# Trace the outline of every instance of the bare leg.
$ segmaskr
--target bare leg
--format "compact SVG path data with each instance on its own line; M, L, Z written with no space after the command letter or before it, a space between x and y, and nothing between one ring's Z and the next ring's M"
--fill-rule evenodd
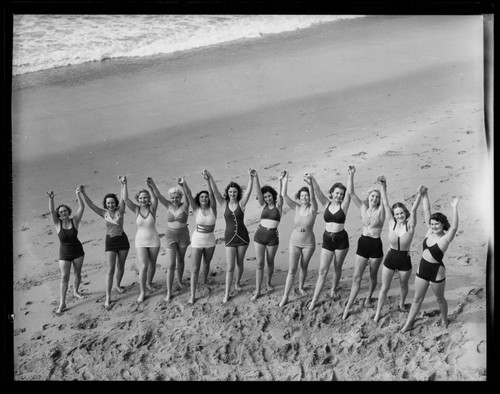
M332 287L330 292L330 296L335 300L339 299L340 297L338 290L339 285L342 274L342 270L344 261L349 250L349 248L344 249L335 251L335 255L333 260L334 264L333 276L332 281Z
M401 293L400 302L399 306L401 310L405 310L405 303L407 295L409 290L409 285L408 287L410 277L411 275L411 270L407 271L401 271L399 272Z
M198 282L199 275L201 262L202 259L203 249L199 248L192 248L192 269L190 281L191 291L191 297L188 303L190 304L194 304L195 300L196 293L196 289Z
M240 290L242 289L240 283L241 279L244 269L244 259L248 245L237 246L237 250L236 271L236 279L235 288L236 290Z
M264 267L265 263L265 258L266 246L258 243L254 241L257 262L256 277L256 287L254 295L251 298L252 301L256 300L260 296L262 284Z
M183 281L183 276L185 265L185 256L187 249L187 247L181 248L179 246L178 250L177 259L177 276L178 284L181 289L185 288L186 286Z
M230 293L232 285L234 273L236 256L237 252L237 247L227 247L227 245L225 249L226 253L226 276L225 291L225 295L222 303L226 303L229 301Z
M429 282L416 276L415 277L415 285L414 283L415 291L414 300L411 306L408 316L407 320L401 331L403 333L413 328L414 321L419 312L427 290L429 286Z
M447 328L449 323L448 318L448 305L446 300L444 296L445 289L445 285L446 281L444 281L437 283L431 283L430 286L435 296L440 309L442 323L443 327Z
M207 282L210 269L210 264L214 254L215 250L215 246L210 248L205 248L203 249L202 270L203 283L206 284Z
M106 275L106 296L104 305L106 309L110 306L111 302L111 295L113 283L114 273L115 275L115 269L117 257L117 253L113 251L106 252L106 256L108 268Z
M266 272L267 280L266 285L267 291L273 291L274 289L271 283L272 278L274 271L274 264L275 256L277 252L279 245L274 245L272 246L267 246L266 248L267 260Z
M388 293L390 289L392 279L394 275L395 271L387 268L386 266L382 266L382 283L381 288L379 294L376 313L374 319L375 322L378 322L380 318L380 314Z
M148 272L149 258L148 248L144 247L137 247L136 252L139 264L139 275L140 293L137 299L138 304L139 303L143 302L146 296L146 284Z
M73 261L74 283L74 294L77 298L81 299L85 298L80 294L79 290L79 287L81 283L81 274L84 260L84 256L81 256Z
M150 247L146 249L148 250L147 257L147 262L148 266L147 271L147 278L146 287L151 290L152 290L152 285L154 276L156 271L156 267L157 259L160 249L160 247Z
M351 308L356 298L360 288L362 276L369 260L359 255L356 255L355 265L350 294L349 299L346 306L344 310L343 317L344 321L348 317L351 311Z
M369 286L369 290L367 298L365 300L364 306L369 308L372 304L372 296L375 290L376 286L378 282L378 274L379 268L383 259L382 257L378 258L373 258L369 259L369 271L370 277Z
M173 248L167 248L167 270L166 277L167 293L165 299L166 302L169 302L173 294L173 284L176 267L177 259L176 261L177 253L177 249Z
M66 306L66 297L71 269L71 261L59 260L59 265L61 274L60 289L60 302L59 306L57 310L57 314L59 314L65 310Z
M302 251L302 257L300 261L299 282L299 291L300 291L302 295L307 295L307 293L305 289L305 283L307 275L309 262L315 250L315 246L308 248L303 248Z
M125 249L127 250L119 250L118 253L118 258L116 268L116 275L115 277L116 281L115 286L116 290L120 293L124 293L124 289L121 285L121 282L123 278L124 274L125 264L129 251L129 249Z
M324 283L330 267L332 260L334 256L334 252L326 249L322 248L320 258L320 266L318 272L318 276L314 292L313 297L310 304L308 309L312 310L315 308L321 292L324 286Z
M301 253L300 248L290 245L289 248L289 268L285 285L284 296L278 306L283 307L288 301L289 294L293 285Z

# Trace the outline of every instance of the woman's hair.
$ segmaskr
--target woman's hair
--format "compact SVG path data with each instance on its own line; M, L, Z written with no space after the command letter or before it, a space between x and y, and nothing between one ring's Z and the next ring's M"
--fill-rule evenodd
M404 204L400 202L397 202L393 204L391 208L393 216L394 216L394 210L397 208L402 208L405 214L407 220L410 216L411 215L407 208Z
M201 190L203 191L198 192L194 198L194 200L199 207L200 205L200 196L203 194L208 194L206 195L210 196L209 192L205 190ZM210 206L210 197L208 201L208 206Z
M178 187L176 186L169 188L168 193L169 195L174 194L179 194L179 195L182 200L183 194L183 193L181 189Z
M307 186L303 186L303 187L299 189L295 195L295 196L296 199L300 199L300 196L303 191L307 192L309 195L310 197L310 191L308 187Z
M145 189L142 189L138 191L135 196L136 201L138 201L138 199L141 193L146 193L151 200L151 195L149 191Z
M274 203L276 203L278 194L276 190L272 187L267 185L265 185L261 187L261 191L262 195L263 195L268 192L272 195Z
M224 197L226 201L229 201L229 196L228 192L230 188L236 188L238 193L237 197L237 201L240 201L242 197L242 190L240 186L235 182L231 181L227 186L225 190Z
M330 189L329 191L330 197L336 188L340 189L344 191L344 197L345 197L347 190L347 189L342 183L338 182L336 182Z
M372 189L369 189L366 195L364 202L367 205L369 205L369 196L374 192L378 193L380 199L378 204L380 207L381 201L381 194L380 190L375 188L370 188Z
M57 214L59 217L59 209L62 207L66 208L68 210L68 214L71 215L72 211L72 209L68 206L64 204L59 205L56 209Z
M115 202L116 206L120 205L119 204L119 201L117 197L114 193L109 193L107 194L106 194L103 200L103 206L106 210L107 206L106 205L106 201L108 198L112 198Z
M444 214L437 212L433 214L432 214L430 218L429 223L430 225L430 221L433 220L440 222L443 226L443 228L446 232L450 227L450 224L447 218Z

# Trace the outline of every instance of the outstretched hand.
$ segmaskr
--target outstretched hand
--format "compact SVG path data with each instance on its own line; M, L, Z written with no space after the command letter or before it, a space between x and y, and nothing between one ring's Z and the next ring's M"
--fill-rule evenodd
M451 206L454 208L456 208L460 199L460 196L453 196L451 203Z
M177 179L177 183L182 186L184 184L185 180L183 177L178 177Z
M48 193L47 191L47 196L48 194L49 198L53 199L54 197L54 193L53 191L49 191Z
M422 194L420 195L425 195L423 194L427 193L427 187L422 185L420 185L417 191L417 193Z
M121 184L126 184L127 182L126 176L122 176L120 175L119 174L118 179Z
M288 175L287 171L286 170L282 170L284 171L281 171L279 178L279 180L281 180L287 177Z
M386 185L387 184L385 176L381 175L382 176L377 177L377 179L375 183L378 183L382 185Z
M350 175L355 173L356 171L355 166L351 165L349 165L348 168L348 174Z
M257 175L257 171L254 169L249 168L248 171L250 176L252 177L256 177Z

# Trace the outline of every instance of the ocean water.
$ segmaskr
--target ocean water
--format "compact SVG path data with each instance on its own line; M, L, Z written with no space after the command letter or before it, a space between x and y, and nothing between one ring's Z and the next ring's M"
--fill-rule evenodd
M256 38L271 34L275 34L308 28L316 24L362 17L362 15L15 15L13 27L13 75L17 75L71 65L102 61L107 59L125 57L142 57L161 54L166 54L214 45L245 38Z

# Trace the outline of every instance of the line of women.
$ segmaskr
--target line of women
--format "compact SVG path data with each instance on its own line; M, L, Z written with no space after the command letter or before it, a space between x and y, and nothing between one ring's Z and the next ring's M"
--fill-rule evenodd
M78 239L78 230L86 203L97 214L104 219L106 227L105 250L107 264L105 308L112 306L113 281L117 292L122 293L126 290L121 285L125 263L130 247L123 225L126 205L135 215L137 228L135 239L135 246L139 267L140 292L136 302L141 303L154 288L153 280L161 244L156 225L158 202L165 206L167 222L165 241L167 261L165 302L169 302L174 295L174 277L176 273L178 289L184 289L183 277L186 251L190 244L192 249L192 262L189 304L195 303L200 273L203 283L207 283L211 262L216 247L215 230L218 204L222 210L225 223L224 239L225 243L226 275L223 303L228 303L234 290L240 291L246 253L251 240L245 222L245 210L255 183L257 199L261 210L259 225L253 237L257 264L255 290L250 300L256 300L261 294L264 277L267 291L274 291L271 281L274 271L274 261L280 242L278 230L285 203L294 213L294 227L289 240L289 267L283 295L278 307L283 308L289 301L296 274L299 269L297 292L302 296L307 296L305 285L309 263L317 246L313 229L318 212L318 199L324 209L325 229L322 236L319 270L313 295L307 307L312 311L317 305L333 260L333 273L330 297L334 300L340 299L339 286L344 262L350 247L349 236L344 228L351 199L360 210L362 231L357 243L354 271L350 292L342 317L346 319L352 314L365 269L369 267L369 288L363 305L370 308L377 284L379 268L382 264L382 283L373 320L379 322L395 271L399 273L401 295L398 308L405 311L412 265L409 254L417 223L417 209L422 201L425 222L428 228L415 278L415 296L402 332L412 329L429 285L440 308L442 325L448 326L448 307L444 296L446 273L443 257L458 228L458 197L452 199L452 223L440 212L432 214L427 188L419 185L411 211L401 202L390 205L387 194L387 183L384 176L379 176L375 182L380 187L370 189L364 200L360 199L354 189L355 166L348 166L347 187L336 181L325 196L313 175L306 172L303 177L305 183L292 198L288 194L289 173L283 170L280 175L278 191L270 185L261 186L257 170L248 169L248 182L244 191L238 183L230 180L222 195L210 171L203 170L202 175L207 187L194 196L185 178L177 178L177 185L168 190L168 198L162 195L153 179L148 177L143 188L135 195L135 202L129 198L126 176L118 176L121 188L120 199L113 193L106 194L101 208L95 205L87 194L84 186L77 187L78 211L71 218L71 208L63 204L54 209L54 192L48 192L50 212L60 240L59 262L61 274L59 314L66 309L66 296L72 265L74 274L74 295L79 298L83 297L79 291L84 255L82 244ZM388 218L388 239L390 247L385 257L381 235L386 218ZM190 236L188 228L189 209L194 213L195 228Z

